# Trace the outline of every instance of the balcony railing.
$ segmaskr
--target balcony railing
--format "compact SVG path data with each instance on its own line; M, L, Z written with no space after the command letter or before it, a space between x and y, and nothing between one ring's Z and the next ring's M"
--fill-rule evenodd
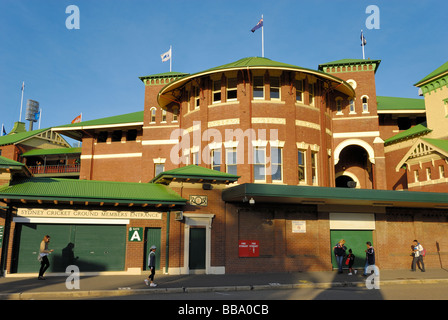
M80 171L80 166L79 164L76 164L72 165L59 165L33 166L29 166L31 173L36 174L43 174L72 173L79 173Z

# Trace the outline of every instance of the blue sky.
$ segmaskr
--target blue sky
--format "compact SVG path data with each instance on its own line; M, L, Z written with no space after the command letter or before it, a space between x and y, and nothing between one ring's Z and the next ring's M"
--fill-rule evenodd
M162 63L160 55L173 46L173 71L192 73L250 56L261 56L261 29L253 34L250 30L264 14L265 54L267 58L316 70L319 64L345 58L362 58L360 34L362 28L367 41L366 58L382 60L376 80L377 95L418 98L415 83L448 60L448 30L446 26L447 2L434 0L276 0L174 0L168 1L135 0L0 0L0 124L5 124L8 133L15 121L19 121L22 81L25 81L24 104L21 118L24 122L26 99L38 100L42 110L41 128L69 123L82 112L83 121L143 110L144 86L137 77L169 71L169 62ZM66 29L66 6L77 5L80 11L80 30ZM366 29L366 7L376 4L380 10L380 29Z

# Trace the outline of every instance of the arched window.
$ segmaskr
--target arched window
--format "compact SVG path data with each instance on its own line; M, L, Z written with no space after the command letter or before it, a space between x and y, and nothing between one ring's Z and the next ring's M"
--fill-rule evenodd
M151 118L150 122L153 123L157 122L156 121L156 109L157 108L153 107L150 109L151 113Z
M369 111L368 100L369 100L368 96L363 96L362 99L362 112L365 113L369 113Z

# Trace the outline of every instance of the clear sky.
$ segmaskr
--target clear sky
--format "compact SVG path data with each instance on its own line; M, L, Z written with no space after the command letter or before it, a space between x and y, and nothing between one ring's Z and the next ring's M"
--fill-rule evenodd
M363 28L367 43L365 48L366 58L382 60L376 80L377 95L418 98L415 83L448 60L448 29L446 25L447 2L438 0L239 0L26 0L0 0L0 125L4 124L8 133L15 122L19 120L22 82L25 82L22 118L24 122L27 98L38 101L42 109L41 129L69 123L82 112L84 121L143 110L144 85L137 77L169 71L169 62L162 63L160 55L173 46L173 71L193 73L251 56L261 56L261 30L250 31L264 14L265 57L278 61L316 70L319 64L346 58L362 58L360 34ZM65 9L70 5L76 5L80 12L80 29L67 29L66 21L70 16ZM366 22L372 13L365 10L370 5L376 5L380 11L379 29L367 29Z

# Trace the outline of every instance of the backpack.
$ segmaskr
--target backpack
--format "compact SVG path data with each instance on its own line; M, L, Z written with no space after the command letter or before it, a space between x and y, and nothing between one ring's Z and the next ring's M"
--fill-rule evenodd
M422 250L418 253L423 257L427 256L426 255L426 249L422 247Z

